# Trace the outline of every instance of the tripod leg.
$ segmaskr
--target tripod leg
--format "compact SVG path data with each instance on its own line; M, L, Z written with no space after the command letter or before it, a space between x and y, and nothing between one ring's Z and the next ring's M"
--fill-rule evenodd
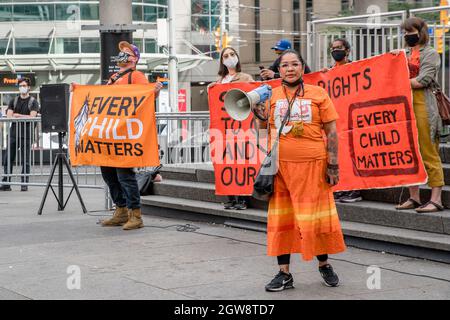
M58 162L58 199L59 197L58 206L58 211L63 211L64 209L63 205L64 201L64 191L63 193L64 188L63 183L64 185L63 176L63 162L62 158L63 156L62 154L58 154L57 156Z
M42 215L43 208L48 194L49 189L51 185L52 179L53 181L54 174L58 165L58 156L57 156L54 163L51 173L49 177L43 197L41 201L40 207L38 211L38 215ZM58 206L60 206L60 202L58 198Z
M62 158L64 162L70 177L77 195L79 199L80 203L82 207L83 213L85 213L86 215L87 211L85 205L82 199L81 195L79 191L78 186L73 175L71 168L65 155L63 155Z

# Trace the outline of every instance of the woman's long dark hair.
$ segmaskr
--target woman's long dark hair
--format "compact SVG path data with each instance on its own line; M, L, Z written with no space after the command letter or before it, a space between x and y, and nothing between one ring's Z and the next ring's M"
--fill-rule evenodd
M226 47L221 51L220 58L220 65L218 75L223 78L229 74L228 68L223 64L223 56L225 51L228 50L228 49L233 51L237 57L238 58L238 62L235 69L236 69L236 72L241 72L241 68L240 59L239 55L235 49L231 47Z

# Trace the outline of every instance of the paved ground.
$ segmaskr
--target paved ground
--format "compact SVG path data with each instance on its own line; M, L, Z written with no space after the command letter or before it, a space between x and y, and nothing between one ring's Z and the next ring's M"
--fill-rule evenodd
M15 186L13 192L0 192L0 299L265 299L450 299L450 269L448 265L350 248L346 253L335 256L332 262L343 283L339 288L327 288L322 284L315 262L306 263L294 258L292 267L296 289L270 295L264 291L264 286L277 271L274 259L265 255L265 234L200 223L194 223L200 228L197 233L179 232L175 227L153 228L190 223L186 221L145 217L146 228L126 233L119 228L103 228L96 224L99 217L83 215L76 198L72 198L66 211L62 214L57 212L55 202L50 195L42 217L35 215L44 189L35 187L28 192L19 192ZM89 211L101 210L104 203L103 192L83 189L82 193ZM366 268L374 264L381 268L381 288L372 290L367 287L368 274ZM68 284L75 287L80 284L80 289L68 290ZM80 282L75 277L80 270Z

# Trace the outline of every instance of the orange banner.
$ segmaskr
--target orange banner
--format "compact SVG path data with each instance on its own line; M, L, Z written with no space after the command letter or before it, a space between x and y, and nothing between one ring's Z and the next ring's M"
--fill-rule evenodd
M70 119L69 147L71 162L73 166L85 165L90 166L108 166L124 168L159 166L157 130L156 126L154 84L136 85L92 86L75 85L72 93Z
M412 97L406 55L403 53L398 56L387 54L356 62L333 69L326 73L318 72L304 76L305 83L321 86L327 90L336 107L340 117L337 123L339 142L340 182L334 191L382 188L421 184L428 181L418 146L418 135L412 103ZM253 183L265 154L262 150L257 148L255 123L252 115L246 120L241 122L233 120L224 109L224 96L231 88L237 88L247 92L261 85L261 82L216 85L209 87L211 154L215 171L216 195L251 195L253 187ZM268 83L273 87L281 85L279 80Z
M304 79L306 83L321 86L327 90L335 105L340 117L337 124L339 137L340 182L335 191L380 188L420 184L427 182L427 177L418 147L418 135L412 103L412 97L406 55L403 53L397 56L390 54L385 54L332 69L326 73L319 72L305 75Z
M252 114L244 121L236 121L229 116L224 107L224 96L231 89L237 88L247 92L252 90L260 86L262 82L246 83L216 84L208 88L208 92L210 113L210 139L211 157L214 164L216 195L251 195L253 191L253 186L255 179L265 155L265 149L267 146L267 140L262 138L260 140L261 147L258 149L256 134L256 128L254 119ZM263 82L270 84L273 88L281 85L280 79L275 81Z

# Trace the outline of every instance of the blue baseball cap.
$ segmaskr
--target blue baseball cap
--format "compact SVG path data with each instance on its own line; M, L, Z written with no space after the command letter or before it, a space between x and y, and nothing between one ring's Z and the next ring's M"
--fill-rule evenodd
M281 39L283 40L278 41L276 45L270 49L276 50L283 51L285 51L292 48L292 45L290 41L286 39Z

